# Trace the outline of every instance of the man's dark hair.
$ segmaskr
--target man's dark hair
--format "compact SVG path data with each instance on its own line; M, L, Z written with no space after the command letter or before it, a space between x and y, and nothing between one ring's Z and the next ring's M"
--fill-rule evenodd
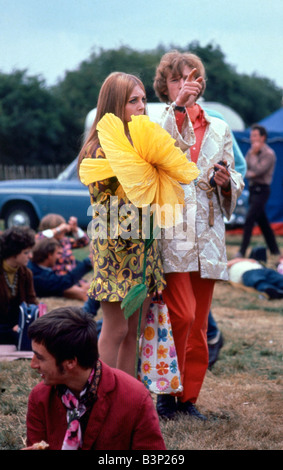
M77 358L78 364L85 369L94 367L98 358L97 337L96 323L91 315L84 312L81 308L69 306L55 309L35 320L30 326L28 332L29 338L37 343L42 344L51 355L55 357L58 367L66 360Z
M17 256L19 254L24 250L28 248L32 248L35 243L35 232L28 227L22 227L14 226L4 231L0 236L0 260L4 260L9 258L13 256Z
M49 254L54 253L56 247L60 246L59 242L54 238L44 238L37 241L33 249L33 256L32 261L37 264L39 264L46 260L48 258Z
M268 135L266 128L258 124L254 124L251 126L251 130L258 130L260 135L265 137L265 141L267 139Z

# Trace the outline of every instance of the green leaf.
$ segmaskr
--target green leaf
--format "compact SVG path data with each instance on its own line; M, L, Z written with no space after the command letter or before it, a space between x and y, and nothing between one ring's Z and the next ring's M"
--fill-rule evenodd
M145 245L145 250L149 250L147 249L151 246L155 239L152 237L147 239L146 238Z
M130 290L122 302L121 307L124 308L124 315L127 320L136 310L137 310L141 307L143 303L147 296L148 290L146 285L144 284L138 284L131 288Z

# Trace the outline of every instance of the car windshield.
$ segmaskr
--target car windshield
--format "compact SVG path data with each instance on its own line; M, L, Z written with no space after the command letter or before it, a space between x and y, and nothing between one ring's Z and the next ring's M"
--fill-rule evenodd
M78 158L77 158L69 164L64 171L59 174L57 178L57 179L61 181L64 180L73 180L77 179L77 164Z

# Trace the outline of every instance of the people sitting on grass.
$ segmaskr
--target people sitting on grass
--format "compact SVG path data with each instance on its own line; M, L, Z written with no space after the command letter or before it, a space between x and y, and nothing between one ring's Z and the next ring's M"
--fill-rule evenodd
M60 243L60 251L58 252L56 261L52 269L58 275L64 275L71 271L76 267L77 263L73 250L87 246L89 243L89 239L87 235L78 225L76 217L70 217L68 222L60 215L55 213L51 213L42 218L39 225L39 231L36 235L36 240L47 238L54 238ZM66 294L66 297L81 300L87 301L87 292L90 286L90 282L82 278L70 288Z
M32 254L32 249L35 242L35 235L34 231L26 227L13 227L4 231L0 236L0 305L0 344L9 344L18 345L18 334L17 329L20 305L23 301L29 304L37 304L38 302L34 288L32 272L27 267Z
M240 258L235 258L235 259L228 261L229 275L230 281L235 283L242 284L247 287L250 287L268 295L269 300L276 299L283 299L283 274L274 269L268 268L258 261L254 259Z
M33 274L35 291L38 297L52 297L50 296L68 297L69 290L87 273L92 270L92 263L89 257L81 261L78 261L74 269L63 275L56 274L53 269L61 249L60 243L54 238L44 238L37 241L32 251L32 259L28 265ZM87 303L87 311L95 316L99 307L99 302L93 301L86 299L85 306Z
M144 385L123 371L111 368L100 360L98 356L96 324L92 317L76 307L66 307L53 310L33 322L28 329L34 355L31 361L31 366L40 376L42 380L30 393L28 404L27 419L27 450L34 450L39 442L44 441L50 450L166 450L160 429L158 417L150 394Z

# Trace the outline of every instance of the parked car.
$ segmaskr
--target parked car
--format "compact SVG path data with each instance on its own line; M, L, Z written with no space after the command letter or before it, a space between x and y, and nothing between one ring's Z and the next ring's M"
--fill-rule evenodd
M91 220L91 211L87 212L90 205L90 198L88 188L79 181L77 175L77 158L55 179L8 180L0 182L0 219L4 220L5 229L15 225L27 225L36 229L41 218L48 213L57 213L63 216L67 220L72 215L77 217L79 226L86 229ZM237 206L229 221L225 217L224 219L227 230L243 226L248 206L248 190L244 190L237 202Z
M77 158L55 179L37 179L9 180L0 182L0 219L4 220L5 229L15 225L28 225L33 228L36 229L41 218L49 213L57 213L63 216L67 221L71 215L77 217L79 226L85 229L91 220L91 214L87 215L87 211L90 204L90 198L88 188L80 182L77 176Z
M88 188L79 181L77 175L77 158L55 179L6 180L0 182L0 219L4 219L5 229L14 225L28 225L36 229L41 218L48 213L59 213L67 220L72 215L76 216L78 220L78 224L83 228L87 227L91 220L91 211L87 212L90 205L90 200ZM229 222L225 219L226 228L232 228L242 226L244 222L247 208L248 193L244 191L238 201L237 206ZM148 103L148 113L152 121L158 121L166 105L165 103ZM221 105L220 111L231 126L235 125L235 112L233 112L227 107ZM87 135L95 118L96 107L87 114L85 121L85 136ZM212 106L213 110L220 103L202 103L208 108Z

